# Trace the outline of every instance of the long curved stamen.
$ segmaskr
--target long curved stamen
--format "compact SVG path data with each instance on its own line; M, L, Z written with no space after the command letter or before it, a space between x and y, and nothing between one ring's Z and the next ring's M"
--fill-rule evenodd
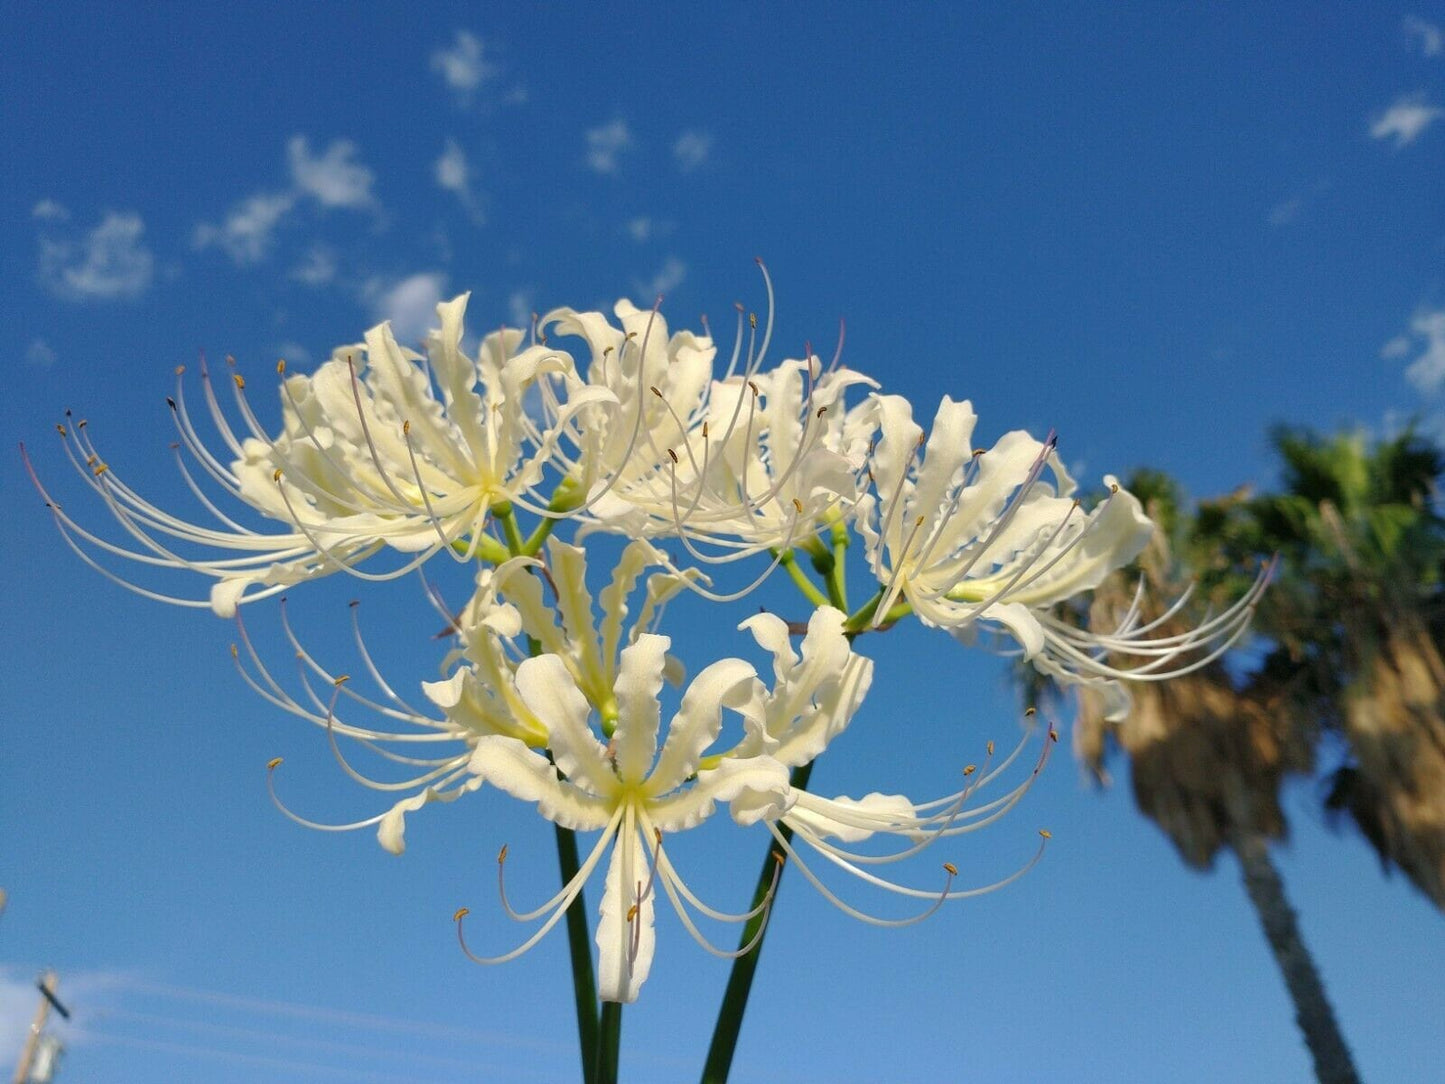
M275 771L283 762L283 758L277 756L267 763L267 787L272 802L283 815L301 826L324 832L349 832L376 825L384 818L384 813L360 821L344 824L327 824L310 820L295 813L282 803L275 789L274 780Z
M917 924L932 916L948 898L954 898L949 889L958 870L950 864L944 864L947 880L942 892L930 893L901 886L858 870L849 870L862 878L899 894L934 899L933 904L921 913L901 919L886 919L866 913L848 904L829 889L811 869L785 835L773 823L768 824L775 839L797 866L804 876L828 902L850 916L871 925L886 928L901 928ZM847 864L820 852L845 868L849 868Z

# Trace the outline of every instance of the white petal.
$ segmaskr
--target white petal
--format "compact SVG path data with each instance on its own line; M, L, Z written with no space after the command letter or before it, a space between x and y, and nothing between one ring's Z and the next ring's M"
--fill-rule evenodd
M730 658L713 663L700 672L684 693L681 705L669 724L668 736L655 768L647 781L647 793L651 795L665 794L680 786L695 772L702 754L716 739L721 728L723 706L739 708L745 705L756 675L752 666L742 659Z
M741 824L751 824L760 819L777 819L793 802L787 767L770 757L758 756L743 758L725 756L717 768L699 772L693 785L649 804L648 811L658 829L666 833L681 831L694 827L712 814L717 802L734 802L733 816Z
M646 778L656 752L661 712L658 696L663 684L666 651L671 642L669 637L644 632L634 643L623 650L614 689L619 715L613 736L618 777L626 783L640 783Z
M810 794L802 794L785 818L787 823L817 837L833 837L843 842L857 842L868 838L878 831L889 831L892 824L905 824L916 817L912 802L903 795L887 795L875 792L856 800L846 796L829 799ZM857 822L879 818L877 827L864 827Z
M493 735L480 737L469 761L469 769L479 778L523 801L536 802L539 812L546 818L563 827L578 830L593 830L605 827L610 820L612 809L611 803L583 791L569 780L560 780L553 764L517 739Z
M637 832L628 815L617 838L606 876L596 938L599 951L598 970L598 995L602 1001L634 1003L648 974L655 951L654 890L640 901L630 923L627 917L639 895L639 883L645 887L649 872L649 860L637 844Z
M392 854L403 854L404 849L405 813L413 812L434 801L449 802L482 786L484 781L482 777L474 775L456 787L442 790L428 787L419 793L396 803L381 819L378 825L378 840L382 847Z
M526 659L519 664L516 675L516 684L522 699L547 729L550 747L556 762L568 779L592 794L607 795L615 790L617 779L606 757L605 750L588 725L590 706L581 693L560 657L549 654Z

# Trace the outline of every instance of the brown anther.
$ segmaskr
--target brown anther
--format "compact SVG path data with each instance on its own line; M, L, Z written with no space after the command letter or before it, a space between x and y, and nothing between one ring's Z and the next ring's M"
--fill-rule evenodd
M454 922L460 922L462 918L466 916L470 913L469 909L465 907L461 907L454 912L453 919Z
M942 864L944 869L951 877L958 875L958 869L952 862L946 862Z
M233 355L228 354L225 358L225 364L229 367L235 367L236 363L236 360Z
M756 330L758 323L757 315L754 313L749 313L749 323L751 329Z
M649 390L658 398L663 398L661 391L655 386L650 386Z
M774 850L771 853L776 864L781 867L786 863L786 854L781 851Z
M986 743L986 750L987 754L991 756L994 752L995 748L995 743L991 740Z
M504 844L500 849L497 859L499 866L505 862L508 852L508 845Z
M921 527L925 523L926 519L925 515L920 514L915 521L915 525Z
M1119 485L1116 483L1111 483L1111 493L1118 493L1120 489Z
M172 411L176 411L178 408L176 402L172 397L166 396L166 402L168 406Z
M174 374L178 376L182 375L186 370L184 365L179 365L174 368Z
M800 499L793 497L792 502L797 512L801 515L804 511L804 507Z
M276 468L273 473L273 481L278 483L281 481L282 473L281 468Z
M276 367L277 375L284 375L286 368L286 362L284 358L278 360Z
M827 406L819 407L816 413L816 417L821 419L827 412Z
M971 454L975 458L986 454L987 449L981 448L975 448Z
M94 466L98 461L98 456L93 453L87 456L86 461L87 465Z
M343 674L333 678L333 686L338 688L349 680L349 675Z
M654 827L654 836L656 844L660 847L662 843L663 834L660 828Z
M233 643L229 645L230 653L233 659L238 658L238 649L236 644Z
M709 430L709 426L707 421L703 421L701 433L704 440L708 439Z
M963 775L966 777L970 776L977 771L977 765L970 763L963 768Z
M760 392L755 382L751 380L748 380L748 386L755 398L759 396Z
M614 347L609 345L604 349L603 353L603 357L605 357L613 351Z
M180 442L169 442L167 446L169 450L177 450L180 446Z
M57 423L56 428L57 432L63 437L67 436L67 431L65 426Z
M1071 508L1076 509L1080 507L1082 503L1081 499L1075 498L1072 503ZM1114 491L1117 492L1117 485Z
M626 917L626 921L629 923L633 922L636 918L639 910L638 906L635 904L629 907Z
M268 771L272 771L282 763L283 763L283 757L275 757L268 761L267 766Z
M81 419L77 424L77 429L83 429L87 426L88 422L86 419Z
M667 449L668 453L672 460L674 464L678 464L680 462L677 454L672 448Z
M1026 709L1025 714L1026 717L1031 717L1037 714L1036 708L1031 706Z
M636 338L638 332L632 331L634 332L628 332L625 336L625 340L631 340Z
M1052 838L1052 835L1050 831L1046 829L1040 829L1039 833L1041 837L1047 840Z
M351 600L348 604L349 607L352 608L359 606L359 600Z
M1051 726L1048 737L1051 742L1056 743L1059 741L1058 731Z
M410 428L410 424L409 419L404 421L403 426L403 432L404 436L409 434Z
M242 375L238 373L233 373L233 379L238 390L244 390L245 386L245 381ZM234 364L233 359L230 363Z

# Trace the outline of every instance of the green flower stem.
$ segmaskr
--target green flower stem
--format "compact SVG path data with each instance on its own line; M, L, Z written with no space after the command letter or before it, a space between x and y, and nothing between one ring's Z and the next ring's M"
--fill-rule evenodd
M616 1084L618 1077L618 1069L620 1046L620 1033L623 1007L620 1002L602 1002L601 1011L601 1034L596 1048L595 1071L593 1077L593 1084Z
M548 511L561 514L575 510L582 502L582 495L578 486L568 480L564 480L554 493L547 506ZM528 556L535 556L560 520L552 517L543 517L538 525L521 545L521 554Z
M521 536L520 531L513 508L510 502L502 502L492 506L491 510L494 517L502 526L508 549L511 556L518 556L525 554L525 543Z
M464 556L472 554L483 561L495 565L504 562L510 555L508 551L494 539L487 535L482 535L474 550L472 539L458 539L451 544L451 548L457 553Z
M839 519L833 522L831 529L832 563L825 577L825 582L832 604L842 612L848 613L846 582L846 558L850 537L846 523Z
M807 598L817 606L829 606L829 600L798 564L795 553L791 550L786 550L778 558L779 564L785 569L803 594Z
M845 634L856 635L867 630L883 597L882 589L865 604L847 618L844 625ZM911 604L906 601L901 601L894 604L887 612L879 623L880 628L890 626L915 612Z
M748 945L756 936L757 942L750 951L734 960L702 1074L702 1084L726 1084L751 987L762 949L766 922L772 907L762 908L770 890L775 893L780 886L783 868L776 845L770 841L751 905L760 911L746 923L740 937L740 947ZM793 769L790 781L792 787L805 789L813 766L811 762ZM779 832L786 839L791 840L792 832L786 824L779 826Z
M596 993L588 922L583 893L579 893L567 910L565 918L574 984L574 995L584 1084L601 1084L602 1080L615 1081L617 1036L614 1028L611 1077L598 1077L598 1064L601 1057ZM577 876L580 866L575 834L573 830L554 825L560 872L564 886Z

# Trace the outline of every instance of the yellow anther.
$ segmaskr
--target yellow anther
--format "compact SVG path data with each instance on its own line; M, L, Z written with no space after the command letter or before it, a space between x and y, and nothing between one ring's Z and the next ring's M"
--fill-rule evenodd
M977 765L972 763L965 766L963 770L963 775L966 777L970 776L977 771Z
M1072 503L1072 508L1076 509L1080 507L1082 503L1081 499L1075 498ZM1117 492L1117 486L1115 486L1114 491Z
M179 365L174 368L174 374L178 376L182 375L186 370L184 365Z
M349 675L343 674L333 678L333 687L339 687L348 681L349 681Z
M756 330L758 323L758 319L756 313L749 313L749 323L751 329Z
M804 513L804 507L800 499L793 497L792 503L799 514Z
M273 473L273 481L280 483L282 475L282 471L280 468L276 468Z
M1119 485L1116 483L1111 483L1111 493L1118 493L1120 489Z
M625 337L626 340L631 340L636 338L637 332L633 331L627 333Z
M286 362L284 358L277 361L276 370L279 376L284 374L286 369Z
M950 862L943 863L944 870L951 876L957 876L958 870L954 864Z
M704 420L702 427L701 433L704 440L708 439L709 429L708 422Z
M232 643L229 646L230 653L233 659L238 658L238 648L236 644Z
M461 907L454 912L453 919L454 922L460 922L462 918L466 916L470 913L469 909L465 907Z
M649 390L658 398L663 398L661 391L655 386L650 386Z
M98 461L98 456L93 453L87 456L86 461L87 465L94 466Z
M781 867L786 863L786 854L781 851L774 850L771 853L776 864Z
M233 379L238 390L244 390L245 386L245 381L242 375L238 373L233 373ZM228 359L233 365L234 363L232 359Z
M283 758L279 757L275 757L268 761L267 766L268 771L272 771L282 763L283 763Z
M991 740L986 743L986 750L987 754L991 756L994 752L995 748L995 743Z
M410 423L409 419L404 421L403 426L403 432L404 436L409 435L410 427Z
M504 844L500 850L497 859L499 865L505 862L508 852L508 845Z
M94 464L93 471L97 477L104 474L108 470L108 466L104 462Z
M1050 831L1046 829L1040 829L1039 833L1041 837L1047 840L1052 838L1052 835Z
M603 356L604 358L614 350L614 347L609 345L603 351Z
M1036 708L1031 706L1026 709L1025 714L1026 717L1031 717L1036 715Z
M924 524L926 520L926 516L920 514L915 521L915 525L920 527Z
M65 426L57 423L56 428L57 432L63 437L67 436L67 431Z
M1059 739L1058 731L1052 727L1049 729L1049 740L1052 742L1057 743Z
M626 921L629 923L633 922L636 918L639 910L638 906L635 904L629 907L626 917Z

